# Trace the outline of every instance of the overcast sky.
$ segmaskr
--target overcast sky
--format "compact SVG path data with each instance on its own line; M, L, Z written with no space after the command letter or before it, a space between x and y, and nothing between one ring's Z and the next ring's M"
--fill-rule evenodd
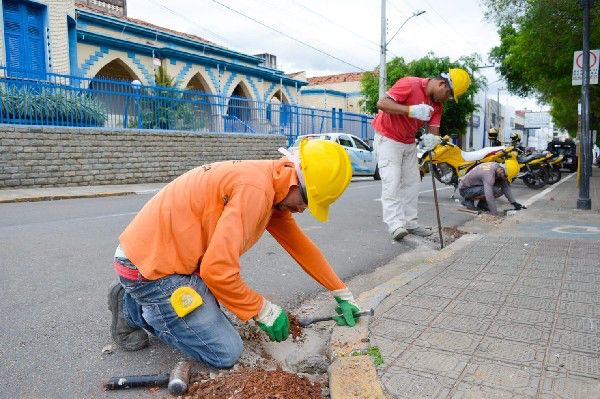
M154 24L176 30L195 34L222 46L247 54L271 53L277 56L278 68L286 72L306 71L308 77L348 72L369 71L378 66L380 58L379 52L381 17L381 1L375 0L127 0L128 16L145 20ZM413 12L425 10L425 14L409 19L388 46L388 60L399 55L407 61L420 58L432 51L437 56L449 56L453 61L464 55L479 53L487 66L487 56L491 48L500 42L494 25L484 20L483 9L476 0L387 0L387 35L388 41ZM538 111L542 108L534 100L508 96L506 91L500 90L500 101L519 109L526 107L530 110ZM499 82L493 68L479 70L489 81L488 96L496 98L503 83Z

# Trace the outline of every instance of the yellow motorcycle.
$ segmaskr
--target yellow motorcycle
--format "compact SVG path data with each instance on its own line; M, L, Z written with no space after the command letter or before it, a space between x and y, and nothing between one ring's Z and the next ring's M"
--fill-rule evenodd
M501 162L504 157L510 152L515 149L511 146L504 146L486 147L480 150L464 152L461 148L450 142L449 137L445 136L442 140L433 150L423 154L419 161L419 167L421 178L429 171L429 165L431 161L434 177L443 184L450 185L457 187L459 178L461 177L474 167L481 163L494 161Z

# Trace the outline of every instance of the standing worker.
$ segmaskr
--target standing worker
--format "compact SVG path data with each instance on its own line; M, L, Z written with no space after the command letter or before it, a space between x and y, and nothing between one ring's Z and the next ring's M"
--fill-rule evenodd
M526 207L517 202L514 198L509 184L517 175L519 171L519 166L516 160L508 159L503 165L495 162L488 162L477 165L466 174L460 181L458 187L460 195L464 198L462 203L467 209L481 211L488 211L495 215L499 215L496 203L494 199L504 194L516 210L526 209ZM479 200L477 206L475 206L475 200Z
M111 334L114 340L123 350L139 350L148 345L148 331L190 357L218 368L229 368L236 363L244 348L240 336L219 305L224 306L243 321L253 318L272 341L284 341L288 336L288 317L285 311L248 287L240 276L240 256L256 243L266 229L309 275L331 292L337 304L337 324L355 326L360 310L350 291L334 271L317 246L301 229L291 214L307 209L318 220L326 223L330 205L342 194L350 182L352 173L349 157L341 145L325 140L302 140L298 155L288 153L279 160L256 160L219 162L198 167L178 177L148 201L120 236L113 265L121 281L109 292L109 308L112 312ZM272 272L265 270L265 275L272 276Z
M433 231L418 225L417 207L419 184L419 176L415 139L417 133L428 121L428 133L423 136L423 142L426 150L432 150L440 141L439 132L443 107L442 103L452 97L456 101L470 87L470 77L464 69L451 68L448 73L443 73L436 78L405 77L398 80L377 104L379 112L372 123L375 130L374 149L377 154L379 170L382 182L382 190L381 199L383 211L383 218L393 239L399 241L409 233L424 237L431 235Z

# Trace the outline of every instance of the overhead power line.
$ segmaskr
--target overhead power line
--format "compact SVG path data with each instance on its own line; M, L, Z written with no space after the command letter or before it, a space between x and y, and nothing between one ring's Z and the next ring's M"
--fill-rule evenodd
M299 43L320 53L334 59L363 72L366 72L366 70L349 62L342 59L316 47L306 42L296 38L282 31L268 25L231 7L216 0L211 0L215 3L218 4L234 13L235 13L260 25L281 35L289 39Z

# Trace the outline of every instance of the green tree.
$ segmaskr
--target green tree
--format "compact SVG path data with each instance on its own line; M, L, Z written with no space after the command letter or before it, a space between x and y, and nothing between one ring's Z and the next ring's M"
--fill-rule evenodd
M467 56L453 62L448 57L438 58L432 52L423 58L406 63L402 57L396 57L387 63L387 89L399 79L408 76L431 77L437 77L440 73L447 72L449 68L458 67L471 71L475 70L481 61L478 55ZM473 95L481 88L485 86L485 78L475 76L471 73L472 83L466 94L461 97L458 103L451 100L445 102L443 108L442 122L440 128L441 134L459 136L465 134L470 116L476 110L476 105L473 100ZM378 72L364 73L361 81L362 91L366 98L365 107L368 113L377 113L378 89Z
M490 52L490 59L498 64L497 70L505 80L509 91L518 95L535 95L539 101L550 105L552 118L558 126L568 130L573 136L577 129L577 104L581 94L581 86L571 86L573 51L582 49L582 10L576 0L483 0L487 18L495 22L499 28L501 43ZM591 84L590 96L591 108L590 122L593 129L597 129L600 121L600 86ZM600 29L595 28L600 22L600 8L597 1L591 12L590 49L600 48Z

